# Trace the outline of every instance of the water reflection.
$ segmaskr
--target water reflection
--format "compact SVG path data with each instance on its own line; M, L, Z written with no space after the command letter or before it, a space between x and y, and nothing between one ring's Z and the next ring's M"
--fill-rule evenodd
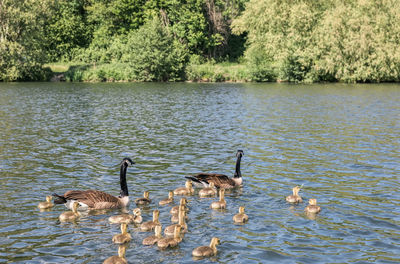
M128 172L127 178L131 199L142 196L144 190L150 190L152 203L142 208L143 221L151 220L153 209L160 209L160 220L163 226L170 225L170 206L160 207L157 203L171 190L183 185L185 176L203 171L233 174L234 162L232 158L238 148L246 152L241 168L245 184L241 189L226 191L227 209L222 211L211 210L210 204L217 199L189 196L188 231L183 241L176 249L160 251L155 247L143 247L140 242L149 234L131 225L132 240L126 251L127 261L146 263L193 263L191 252L196 246L209 244L211 237L218 236L221 240L217 256L200 262L242 263L279 262L285 263L372 262L400 263L400 226L399 165L398 158L400 122L399 94L397 85L340 85L224 84L60 84L35 83L0 84L0 237L0 262L43 263L98 263L117 253L118 247L112 244L111 237L119 231L119 226L108 223L108 217L123 212L119 210L91 211L74 223L60 223L57 216L66 209L62 205L41 213L36 205L47 195L72 189L98 189L117 195L119 191L119 162L122 157L133 157L137 163ZM293 206L285 202L285 198L293 186L304 184L301 192L304 202ZM316 198L323 209L319 215L310 219L303 211L309 198ZM245 206L250 219L245 225L234 225L232 218L239 206Z

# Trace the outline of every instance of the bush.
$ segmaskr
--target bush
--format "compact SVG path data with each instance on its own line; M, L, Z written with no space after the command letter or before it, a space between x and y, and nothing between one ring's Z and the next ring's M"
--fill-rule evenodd
M139 81L170 81L183 80L185 66L187 59L187 51L185 45L181 44L178 40L174 40L172 36L169 34L168 29L164 27L158 17L156 17L147 23L136 31L132 32L128 37L126 53L122 56L121 60L128 62L133 74L132 78Z

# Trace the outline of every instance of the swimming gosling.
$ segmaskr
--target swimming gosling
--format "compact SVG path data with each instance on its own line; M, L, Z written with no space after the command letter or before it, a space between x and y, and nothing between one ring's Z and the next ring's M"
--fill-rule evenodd
M240 206L239 209L239 213L233 216L233 221L236 223L244 223L248 221L248 215L243 211L245 211L245 207L244 206Z
M219 238L215 237L213 237L211 241L209 246L201 246L196 248L192 251L192 255L195 257L208 257L213 256L217 254L217 250L216 245L219 245L220 243L220 242Z

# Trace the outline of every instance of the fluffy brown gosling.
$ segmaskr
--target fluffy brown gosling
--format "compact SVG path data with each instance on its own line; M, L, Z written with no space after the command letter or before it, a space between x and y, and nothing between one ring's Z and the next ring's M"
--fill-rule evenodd
M200 190L199 192L199 196L202 197L206 197L215 196L217 193L217 191L215 187L214 182L210 182L209 185L209 187L206 187Z
M174 195L192 195L194 192L194 190L192 186L192 182L191 180L187 180L185 183L185 187L180 187L174 190Z
M164 199L159 202L159 205L166 205L173 202L174 200L174 195L173 191L169 191L168 196L168 198Z
M220 243L220 242L219 238L215 237L213 237L211 241L209 246L201 246L196 248L192 251L192 255L195 257L208 257L213 256L217 254L217 250L216 245L219 245Z
M183 211L183 206L181 206L181 209L178 214L179 220L178 219L178 224L174 224L166 227L164 231L165 236L173 236L174 234L175 227L179 225L180 227L181 225L181 232L187 232L187 225L185 221L185 216L186 214L184 210Z
M241 206L239 208L239 213L233 216L233 221L236 223L244 223L248 221L248 215L246 215L244 211L245 211L245 207Z
M112 239L113 242L117 244L123 244L131 241L131 236L127 231L127 225L126 223L122 223L121 226L121 234L114 235Z
M211 204L211 208L214 209L226 209L226 202L224 198L225 191L224 189L220 189L219 192L219 199L220 197L219 201L214 202Z
M158 240L162 239L162 227L163 226L159 225L154 228L155 234L147 237L143 239L142 244L145 245L154 245Z
M143 231L150 231L154 229L157 225L160 225L159 218L159 210L154 210L153 213L153 219L152 221L148 221L141 224L140 229Z
M80 206L78 202L73 202L72 207L72 211L62 212L64 213L60 214L59 219L61 222L73 221L80 217L81 215L77 210L78 207Z
M52 200L52 196L48 195L47 197L46 195L46 202L41 202L38 204L38 208L41 209L46 209L51 208L55 205L50 201Z
M149 191L144 191L143 197L135 199L136 206L137 205L146 205L150 203L151 203L151 199L149 197Z
M177 214L178 214L179 210L179 207L183 205L185 206L185 211L188 212L189 208L185 205L187 205L187 199L184 197L180 199L180 205L172 207L170 211L170 212L172 215Z
M306 213L315 214L319 213L321 210L320 206L317 206L317 200L315 199L309 199L309 204L305 209L305 211Z
M301 188L302 187L296 186L292 189L293 193L293 194L286 197L286 201L290 203L298 203L302 202L302 199L300 195L298 194Z
M126 264L128 263L126 259L125 260L126 246L122 245L120 245L118 249L118 256L112 256L106 259L103 263L104 264Z
M178 224L175 228L174 233L174 237L164 238L161 239L157 241L157 245L160 249L164 249L168 247L174 247L178 245L182 240L181 233L181 226L179 225Z
M142 222L142 219L141 212L140 208L137 208L133 209L133 214L131 215L127 214L123 214L109 217L109 219L108 219L110 223L120 224L123 223L129 224L133 223L137 223L137 224Z

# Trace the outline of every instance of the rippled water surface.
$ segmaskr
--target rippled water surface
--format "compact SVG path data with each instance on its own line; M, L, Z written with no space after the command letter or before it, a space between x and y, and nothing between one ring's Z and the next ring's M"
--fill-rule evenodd
M98 189L117 195L119 191L119 163L125 155L135 160L136 164L128 169L128 185L131 198L141 197L144 190L149 190L153 203L142 211L144 219L149 221L153 209L161 209L160 220L164 227L170 223L169 206L159 207L158 201L167 196L167 191L184 185L184 176L199 172L215 172L233 175L236 149L243 149L245 155L242 160L243 188L226 193L228 208L224 211L213 211L208 207L216 198L201 199L196 196L189 197L189 231L177 249L161 251L154 247L143 247L140 241L150 233L141 232L134 226L128 227L133 239L128 246L126 256L130 263L192 263L191 250L199 245L207 245L213 236L219 237L222 243L216 256L203 262L239 263L400 263L400 204L399 185L400 86L392 84L378 85L356 85L218 84L142 84L0 83L0 263L100 263L109 256L117 254L117 247L110 241L113 235L119 233L119 227L108 223L108 217L121 211L91 212L74 223L60 223L57 216L66 209L60 205L41 213L36 206L45 196L54 192L62 193L71 189ZM285 198L294 186L303 184L303 203L295 206L286 203ZM314 220L303 214L308 198L316 198L323 210ZM240 205L245 206L250 219L246 225L234 225L231 219Z

